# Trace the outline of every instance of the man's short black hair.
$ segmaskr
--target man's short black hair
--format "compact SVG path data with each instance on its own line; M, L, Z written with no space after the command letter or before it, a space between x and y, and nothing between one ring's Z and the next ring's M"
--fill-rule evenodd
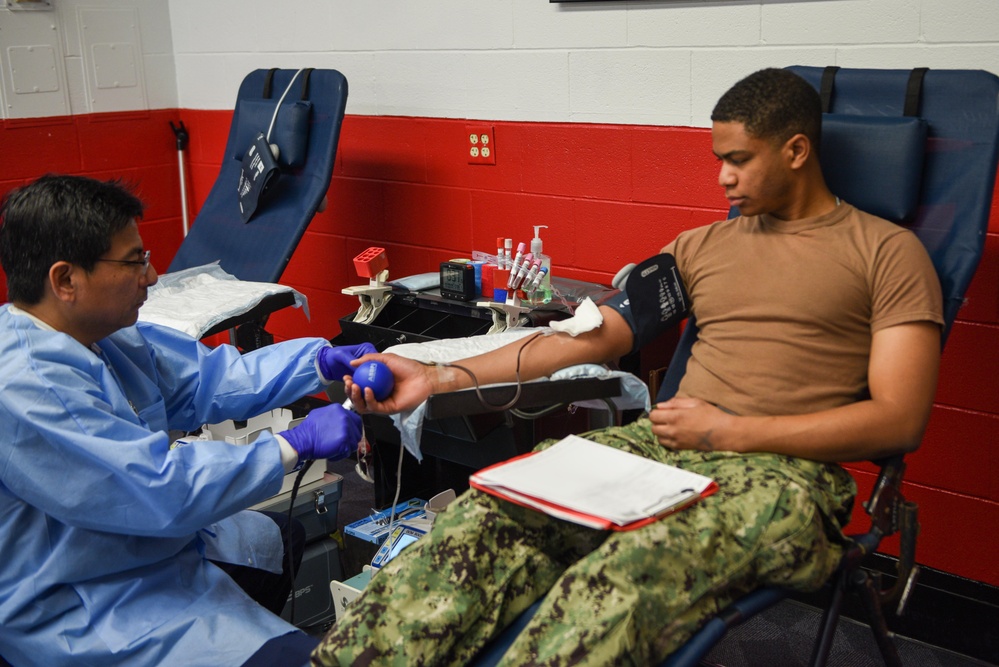
M789 70L773 68L767 68L756 72L739 81L720 98L711 114L711 120L719 122L741 122L750 136L782 144L796 134L804 134L810 141L815 152L819 149L822 113L820 97L815 89L806 81Z
M120 181L105 182L79 176L46 175L27 185L11 191L0 205L0 261L7 278L8 299L13 302L32 306L42 300L50 266L59 261L67 261L92 272L97 260L110 249L113 236L143 214L143 203Z

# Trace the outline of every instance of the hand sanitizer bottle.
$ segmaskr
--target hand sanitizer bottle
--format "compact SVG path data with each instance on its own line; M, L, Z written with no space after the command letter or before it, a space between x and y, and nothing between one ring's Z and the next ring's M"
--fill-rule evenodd
M539 287L531 297L531 303L536 305L550 302L552 298L552 291L550 286L551 262L551 257L542 252L543 245L539 229L549 227L546 225L533 225L534 233L534 237L531 242L531 253L535 259L541 259L541 266L548 270L544 272L542 281Z

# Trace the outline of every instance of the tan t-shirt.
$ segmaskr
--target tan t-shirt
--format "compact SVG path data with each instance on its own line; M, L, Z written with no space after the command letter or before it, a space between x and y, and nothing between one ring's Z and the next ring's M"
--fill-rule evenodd
M873 331L916 320L943 323L941 291L937 275L921 242L910 231L844 203L825 216L789 222L767 216L739 217L685 232L663 250L675 255L700 331L677 395L698 397L741 415L802 414L854 402L867 386L868 359Z

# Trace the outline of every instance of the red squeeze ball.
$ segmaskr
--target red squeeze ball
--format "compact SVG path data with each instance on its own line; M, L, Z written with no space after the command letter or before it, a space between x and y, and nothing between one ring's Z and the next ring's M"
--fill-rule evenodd
M378 361L369 361L359 365L352 376L353 382L363 390L370 387L376 399L380 402L390 395L394 386L394 378L388 366Z

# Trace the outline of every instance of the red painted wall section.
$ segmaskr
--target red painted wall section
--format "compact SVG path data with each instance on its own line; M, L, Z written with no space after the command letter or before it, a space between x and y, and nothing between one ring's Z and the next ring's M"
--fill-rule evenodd
M497 236L530 241L533 225L549 225L541 232L556 275L607 283L622 264L649 256L683 230L724 218L728 207L716 182L716 164L706 129L578 124L493 122L496 165L468 165L465 120L350 116L344 121L327 210L316 216L281 280L308 295L311 321L301 311L287 310L272 317L268 327L279 339L313 334L329 338L339 333L339 318L356 309L357 301L341 294L342 287L365 282L354 274L351 259L371 245L387 248L392 277L433 271L441 260L469 255L473 249L493 252ZM944 354L936 405L921 449L908 458L907 496L919 503L922 527L916 559L924 565L999 586L999 562L981 546L999 527L999 393L994 380L999 363L999 199L995 199L985 254ZM2 192L49 170L134 180L149 206L141 230L157 269L165 269L182 238L176 144L168 122L183 119L192 139L185 158L191 212L198 211L214 181L222 158L231 115L230 111L175 110L0 123L0 152L8 158L0 176ZM851 465L863 498L874 482L871 466Z
M84 175L104 180L120 179L131 184L147 207L140 228L146 246L151 252L151 262L157 270L165 270L183 238L178 155L170 121L177 122L179 117L177 110L99 114L52 118L0 121L0 154L5 158L0 173L0 196L46 173L62 173ZM6 281L0 273L0 297L6 300Z

